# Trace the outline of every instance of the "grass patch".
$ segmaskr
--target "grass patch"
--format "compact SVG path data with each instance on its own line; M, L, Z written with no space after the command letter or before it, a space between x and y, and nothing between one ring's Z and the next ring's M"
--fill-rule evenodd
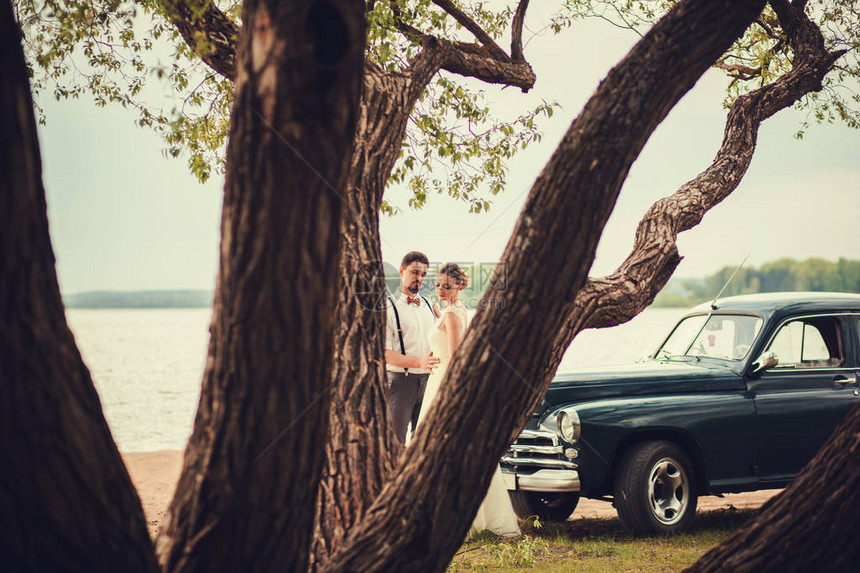
M626 571L647 572L678 571L690 565L711 548L726 539L758 511L726 509L698 514L691 530L681 535L662 537L637 537L624 531L618 519L579 519L562 523L548 523L536 528L530 519L522 525L524 536L518 539L502 540L488 532L483 532L466 541L447 569L449 573L473 571L510 572L536 570L547 573L576 572L586 573Z

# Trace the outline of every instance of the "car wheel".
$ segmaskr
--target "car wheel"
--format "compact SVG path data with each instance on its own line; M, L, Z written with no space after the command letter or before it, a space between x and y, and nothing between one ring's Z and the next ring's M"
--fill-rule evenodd
M679 532L688 528L694 518L697 504L693 466L684 451L674 443L663 441L641 443L630 449L622 456L615 479L614 504L620 519L625 528L639 534L662 534Z
M519 518L524 519L536 516L543 521L564 521L574 512L579 500L579 493L534 492L530 491L508 491L513 508Z

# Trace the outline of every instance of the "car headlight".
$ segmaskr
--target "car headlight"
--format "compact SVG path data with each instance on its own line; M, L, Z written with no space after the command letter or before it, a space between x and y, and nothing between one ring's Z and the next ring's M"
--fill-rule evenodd
M558 415L556 421L558 432L563 439L570 443L574 443L579 439L581 432L581 428L580 419L577 413L574 409L570 408L561 411Z

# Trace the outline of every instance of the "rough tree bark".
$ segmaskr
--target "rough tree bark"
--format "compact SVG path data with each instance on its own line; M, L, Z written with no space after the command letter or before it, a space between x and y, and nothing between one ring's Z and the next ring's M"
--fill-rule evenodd
M366 65L355 149L351 160L350 181L346 197L348 209L342 221L341 231L343 242L340 259L340 297L338 301L334 347L336 352L331 379L330 431L325 447L325 462L318 499L312 555L312 570L336 548L381 489L402 449L388 423L383 355L385 318L381 304L386 293L381 268L381 256L378 218L385 184L397 158L411 108L438 68L438 59L423 51L407 73L387 73L370 64Z
M390 429L387 412L383 338L385 314L380 305L386 294L381 267L380 237L378 219L385 186L404 142L408 118L419 96L441 69L489 83L516 86L527 92L534 85L535 75L523 56L522 33L528 0L521 0L512 19L511 56L507 55L475 22L449 2L441 0L437 4L477 37L479 44L446 41L401 24L401 32L422 45L420 52L403 71L388 71L366 62L358 122L346 196L346 208L341 224L340 293L333 346L335 354L331 379L330 431L318 503L311 568L327 558L381 490L402 449ZM166 1L161 4L192 50L202 43L201 58L217 72L231 80L234 76L235 45L229 39L238 35L238 28L209 0L191 0L191 9L183 2Z
M537 385L520 373L538 372L550 361L554 340L574 302L568 294L582 288L601 233L628 169L651 133L680 98L759 14L764 2L687 0L675 6L607 77L570 128L533 187L502 260L508 274L504 293L492 283L485 296L504 304L479 310L449 369L427 423L423 424L405 454L408 463L400 467L325 569L329 571L442 571L459 545L475 512L516 420L525 420L528 405L546 390L547 383ZM522 352L522 340L530 341L530 352Z
M327 434L332 335L338 286L339 228L358 111L365 44L364 3L358 0L276 1L245 1L236 60L235 99L232 114L221 230L221 254L208 357L199 407L178 487L156 547L165 571L302 571L307 567L315 504L323 460L322 442Z
M0 459L4 460L0 480L0 562L6 571L155 572L157 567L141 504L104 419L99 398L66 322L50 241L35 118L19 30L9 1L0 2L0 175L0 365Z

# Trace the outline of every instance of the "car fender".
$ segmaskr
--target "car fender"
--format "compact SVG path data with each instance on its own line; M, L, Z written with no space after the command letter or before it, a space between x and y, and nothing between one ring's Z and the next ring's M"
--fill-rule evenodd
M666 396L645 396L630 398L613 398L555 407L543 419L542 427L555 430L555 419L562 410L572 407L578 413L582 434L575 444L562 441L576 450L583 495L596 498L609 493L618 460L622 452L633 444L650 439L666 439L679 443L695 461L700 490L718 492L744 488L740 482L756 480L751 472L755 462L755 412L753 402L745 391Z

